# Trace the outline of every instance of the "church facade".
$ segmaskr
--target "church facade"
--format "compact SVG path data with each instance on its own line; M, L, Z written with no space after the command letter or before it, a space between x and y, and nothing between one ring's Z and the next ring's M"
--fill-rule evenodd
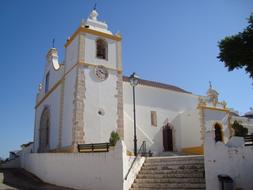
M128 151L133 153L133 106L132 87L129 81L129 77L123 76L121 42L122 38L120 34L113 34L108 28L107 24L98 20L98 13L94 9L87 20L82 22L80 26L71 37L69 37L65 45L65 55L63 63L59 63L57 49L52 47L47 54L43 80L40 85L36 100L34 137L33 152L77 152L77 144L100 143L108 142L112 131L116 131L125 143ZM218 140L225 141L232 135L231 122L234 115L224 102L218 102L218 93L210 86L206 96L196 95L178 87L171 85L140 79L136 89L136 113L138 148L143 141L147 141L147 149L157 155L165 151L184 152L194 154L203 154L204 131L206 125L212 125Z

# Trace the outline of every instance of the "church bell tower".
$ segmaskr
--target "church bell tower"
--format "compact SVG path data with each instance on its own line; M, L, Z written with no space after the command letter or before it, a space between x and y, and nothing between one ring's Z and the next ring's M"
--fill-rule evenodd
M121 52L121 38L120 34L113 34L109 31L106 23L98 20L98 12L94 9L86 20L82 21L80 26L71 37L69 37L65 45L66 50L65 57L65 72L64 90L62 134L63 147L70 143L75 146L81 143L100 143L109 142L110 135L112 131L117 131L122 139L124 135L123 124L123 94ZM72 131L68 128L72 125ZM70 137L66 136L72 134Z

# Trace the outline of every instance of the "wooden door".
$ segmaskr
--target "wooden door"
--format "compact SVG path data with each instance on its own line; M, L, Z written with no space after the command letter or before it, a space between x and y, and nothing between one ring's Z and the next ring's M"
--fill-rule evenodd
M173 151L173 137L172 128L168 123L167 125L163 127L163 145L165 153L167 151Z

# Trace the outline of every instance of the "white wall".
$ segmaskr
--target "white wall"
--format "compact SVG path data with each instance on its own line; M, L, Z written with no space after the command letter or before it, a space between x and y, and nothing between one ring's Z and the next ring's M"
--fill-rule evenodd
M73 40L67 47L65 51L65 71L68 71L71 67L77 63L78 59L78 48L79 48L78 46L79 36L76 36Z
M67 75L66 75L64 83L64 92L63 111L63 115L62 120L63 118L62 127L62 146L64 147L68 146L72 144L72 140L73 120L74 102L74 97L76 77L76 68L75 68Z
M49 145L50 149L54 149L57 148L58 144L59 128L59 122L60 116L59 118L60 110L60 91L61 93L60 87L61 89L60 84L39 106L40 107L37 107L35 112L36 116L35 115L36 122L35 120L34 145L34 151L38 151L37 150L39 146L39 132L41 115L45 107L48 106L48 107L50 111L50 119L49 138Z
M23 158L21 162L23 168L34 174L44 181L49 183L72 188L81 189L100 190L98 189L123 190L123 153L122 144L118 143L114 150L107 153L82 153L84 154L76 153L39 153L28 154Z
M126 147L123 141L119 141L114 148L112 148L109 152L103 153L32 153L24 152L21 157L21 167L34 174L41 179L46 182L57 185L67 187L83 190L83 189L96 190L104 189L117 190L128 190L135 178L146 158L139 157L136 161L126 181L125 176L133 161L133 157L126 156Z
M193 109L195 110L188 110L184 112L180 115L181 120L180 124L181 128L181 147L186 147L184 148L191 147L196 147L201 145L202 143L201 138L200 127L200 123L199 110L197 109Z
M144 139L147 143L147 148L153 152L158 153L163 151L163 147L162 128L165 122L168 122L172 124L174 129L174 150L179 150L185 147L200 146L200 122L197 110L198 100L198 96L191 94L183 93L164 89L141 85L136 86L136 116L137 126L138 148ZM124 113L125 143L126 143L128 150L133 150L133 121L132 88L128 82L123 82ZM157 111L157 127L151 126L151 111ZM191 138L187 138L183 141L180 140L184 137L180 134L184 134L188 135L190 132Z
M215 143L214 136L214 131L210 129L206 131L205 138L204 154L205 162L206 187L207 190L218 190L219 186L218 175L223 174L229 175L234 181L234 187L239 189L240 188L244 190L252 190L253 184L252 180L253 178L253 164L252 160L253 156L253 147L244 147L244 146L236 148L234 147L229 147L222 143L221 142Z
M109 70L109 75L106 81L100 81L95 77L94 72L94 68L84 68L85 76L85 87L84 112L84 123L85 143L92 143L109 142L110 135L112 131L116 131L117 127L117 91L116 86L117 76L115 72ZM104 111L104 115L99 115L97 111L102 110Z

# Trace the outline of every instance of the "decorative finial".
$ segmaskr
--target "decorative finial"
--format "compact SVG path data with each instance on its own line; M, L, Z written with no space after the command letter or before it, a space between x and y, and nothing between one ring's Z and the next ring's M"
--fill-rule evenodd
M56 38L53 38L52 41L52 46L54 49L55 39Z
M209 83L209 88L212 89L212 84L210 80Z
M96 10L94 8L91 13L90 14L90 19L95 20L96 22L98 14ZM97 7L93 7L95 8Z
M98 3L95 3L93 9L94 10L96 10L96 4Z

